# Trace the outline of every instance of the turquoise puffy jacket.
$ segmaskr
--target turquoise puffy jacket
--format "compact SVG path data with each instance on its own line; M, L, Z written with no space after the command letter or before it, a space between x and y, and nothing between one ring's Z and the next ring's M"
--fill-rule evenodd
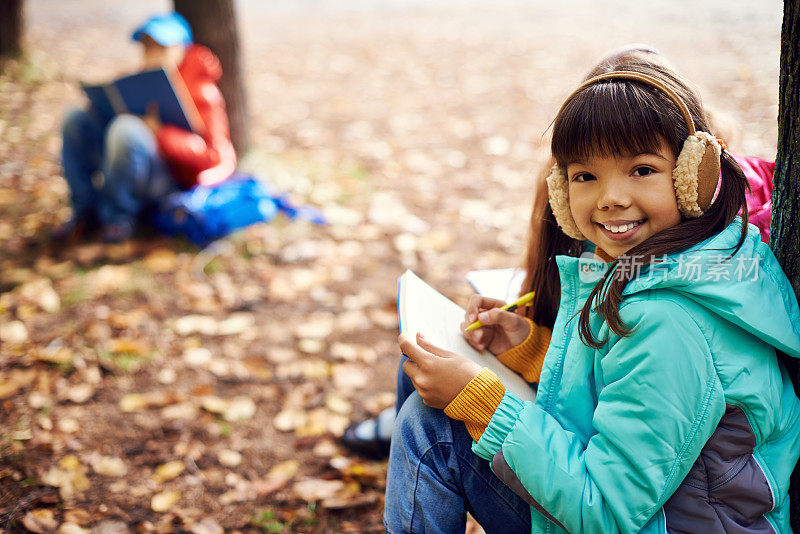
M593 333L607 342L599 350L585 346L579 338L577 315L606 265L590 259L557 256L561 285L561 299L535 402L523 402L507 391L473 452L492 462L493 471L531 504L533 532L552 533L674 532L713 533L789 532L788 478L800 454L800 404L785 369L778 363L776 349L800 358L800 313L792 288L767 245L761 242L758 229L750 224L744 245L731 259L721 262L738 242L742 221L738 218L721 233L680 254L668 256L627 285L619 315L634 332L628 337L617 336L595 312L590 317Z

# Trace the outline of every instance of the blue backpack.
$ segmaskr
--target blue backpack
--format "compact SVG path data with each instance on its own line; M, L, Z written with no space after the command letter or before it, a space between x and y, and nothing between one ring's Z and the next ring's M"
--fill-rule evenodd
M305 219L317 224L326 224L325 218L318 209L308 206L295 206L289 199L286 193L276 194L267 183L260 181L249 175L236 174L224 182L213 187L196 186L190 190L173 193L163 200L151 218L153 225L160 231L171 236L183 235L196 245L202 247L215 240L226 236L234 231L259 222L269 222L281 211L291 218Z

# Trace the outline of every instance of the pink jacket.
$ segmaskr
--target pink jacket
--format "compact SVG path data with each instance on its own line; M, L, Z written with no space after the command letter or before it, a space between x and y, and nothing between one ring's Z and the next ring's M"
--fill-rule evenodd
M747 196L747 205L749 217L749 222L755 225L759 228L763 242L768 243L770 230L773 181L772 181L775 163L760 158L732 155L742 169L750 185L750 191Z

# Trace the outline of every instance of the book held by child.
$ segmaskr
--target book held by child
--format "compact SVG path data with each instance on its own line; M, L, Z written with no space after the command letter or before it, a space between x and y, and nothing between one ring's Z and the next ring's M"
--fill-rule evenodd
M487 351L478 351L469 344L464 337L460 327L465 315L465 310L431 287L410 271L406 271L398 280L398 311L401 333L412 336L421 331L430 343L455 353L462 355L491 370L497 375L503 385L523 400L535 401L535 391L524 379L499 361L494 355Z
M159 68L119 78L109 83L97 85L80 84L95 110L105 119L109 120L118 114L127 113L144 117L148 112L148 107L152 105L157 107L161 122L173 125L188 131L199 132L202 128L202 120L183 80L178 73L169 69Z

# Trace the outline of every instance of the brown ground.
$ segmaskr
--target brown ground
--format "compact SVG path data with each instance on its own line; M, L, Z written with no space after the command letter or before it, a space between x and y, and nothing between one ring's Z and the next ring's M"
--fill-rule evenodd
M238 3L255 145L242 164L328 212L333 224L324 228L282 221L250 229L204 251L156 237L114 246L88 244L63 252L46 245L46 229L68 218L67 189L58 169L59 125L64 108L80 101L77 80L102 80L133 66L137 50L126 39L132 25L165 3L28 0L30 61L9 66L0 84L0 529L45 531L128 526L141 530L344 532L379 532L385 464L360 461L335 444L345 425L392 402L396 356L395 280L407 267L462 304L470 292L463 279L468 269L515 266L523 249L531 192L531 173L543 159L547 127L563 97L602 52L628 42L646 42L660 49L699 87L707 102L728 115L727 144L738 153L774 157L781 3L738 0L720 5L682 0L645 7L622 1L442 2L436 7L394 0L373 8L371 2L303 2L292 8L271 8L256 0ZM160 473L178 465L171 477Z

